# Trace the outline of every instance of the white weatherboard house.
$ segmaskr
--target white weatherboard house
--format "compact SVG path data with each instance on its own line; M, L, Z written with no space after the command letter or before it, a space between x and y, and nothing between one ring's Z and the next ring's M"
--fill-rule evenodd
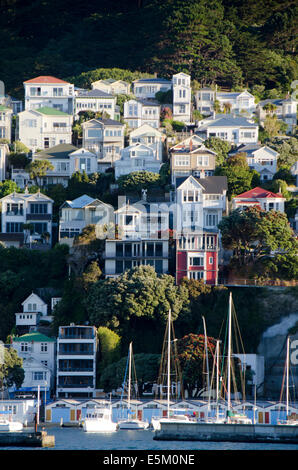
M172 88L172 82L166 79L153 77L154 78L147 78L135 80L132 85L133 89L133 92L137 99L155 99L156 92L166 92Z
M297 123L297 101L291 97L284 99L268 99L258 102L256 109L256 113L260 121L260 124L263 125L267 116L277 115L275 116L280 120L281 120L287 124L287 133L294 133Z
M169 211L159 207L158 204L150 204L143 200L138 203L132 205L126 204L115 212L115 222L119 229L118 238L107 238L105 242L105 277L117 277L126 270L141 265L150 265L160 274L168 272L169 258L169 242L168 237L162 238L162 233L167 233L169 226Z
M174 120L175 120L187 123L191 123L191 76L182 72L176 74L172 76L173 96L173 116Z
M115 119L115 115L116 97L112 95L98 89L91 90L80 90L76 92L75 101L75 115L78 116L79 112L83 111L102 112L106 112L111 119Z
M73 116L54 108L45 106L37 109L32 109L26 110L18 114L17 119L17 127L16 132L20 141L33 151L47 149L59 144L70 144L72 140L72 128Z
M73 114L74 106L74 85L70 83L52 76L39 76L24 82L25 94L25 110L29 110L44 107L51 107L68 114Z
M55 354L56 340L55 338L51 338L37 331L34 331L18 337L13 337L12 347L17 350L18 354L23 360L23 365L25 372L25 379L21 388L19 391L31 391L36 393L39 385L41 390L46 390L47 394L48 394L54 384L55 368Z
M113 166L114 162L120 158L120 153L124 146L124 131L125 125L116 120L108 119L92 119L83 123L82 122L83 136L83 147L96 154L98 158L97 163L98 166L96 171L103 172L107 169Z
M88 175L97 172L97 156L92 152L84 148L78 148L70 144L62 144L43 151L35 153L33 156L33 160L47 160L52 164L54 168L46 171L46 175L38 180L40 185L56 184L60 183L67 187L68 181L75 172L84 172Z
M242 114L250 116L256 109L255 99L253 95L246 90L241 92L220 92L215 89L206 87L200 89L195 93L196 107L203 115L211 115L214 111L215 102L217 101L222 112L226 107L230 111L236 114Z
M146 171L155 173L159 173L160 168L162 162L157 158L156 151L150 147L141 143L137 143L132 145L125 148L121 151L121 158L114 163L115 173L115 178L117 179L121 176L129 174L136 171Z
M7 139L10 143L11 139L11 125L13 110L7 107L0 104L0 139Z
M144 124L147 124L154 128L159 128L160 124L160 105L151 101L139 100L135 100L131 99L124 103L124 120L132 130L138 128Z
M231 114L219 114L200 121L196 132L199 136L207 138L212 137L216 137L236 145L245 144L258 144L258 125L252 121L240 116L235 116Z
M163 147L163 143L166 136L158 130L147 124L145 124L140 127L131 131L129 135L129 146L139 143L143 144L152 148L156 153L156 158L160 161L162 161Z
M257 171L260 175L261 181L271 180L277 171L277 161L280 154L274 150L266 145L251 144L243 145L245 144L239 146L236 150L230 153L230 155L241 154L245 154L246 156L247 162L250 168Z
M17 329L27 333L31 330L35 330L39 324L41 320L50 324L53 318L51 315L48 315L48 307L46 303L36 294L32 293L22 303L23 311L15 314L16 316L16 325Z
M131 88L130 84L124 81L120 80L115 80L111 78L112 79L106 79L98 80L94 82L92 82L91 87L92 85L92 89L97 89L109 94L117 95L118 94L122 94L126 95L130 94L130 88Z
M62 243L68 239L72 239L77 235L79 235L86 226L92 224L99 224L101 225L108 224L114 221L114 210L111 205L104 203L97 199L92 198L86 195L84 195L72 201L65 201L60 208L59 231L59 241Z
M238 195L232 199L233 209L243 209L247 207L256 206L263 210L268 211L273 210L277 211L284 212L284 208L285 198L279 193L277 194L259 187L257 187Z
M52 212L53 200L47 196L39 192L31 195L26 189L24 193L12 193L4 197L0 200L2 204L2 225L1 229L0 240L4 242L6 246L19 246L24 243L28 245L35 242L42 240L44 234L48 234L48 243L51 244L52 234ZM30 224L30 228L25 226L23 224Z
M5 180L6 178L7 156L9 152L9 148L8 145L3 143L2 145L0 142L0 182Z

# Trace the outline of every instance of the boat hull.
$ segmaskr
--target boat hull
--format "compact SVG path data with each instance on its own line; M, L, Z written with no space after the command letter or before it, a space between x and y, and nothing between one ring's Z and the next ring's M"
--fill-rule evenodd
M8 422L2 423L0 425L0 432L13 432L22 431L23 429L23 424L20 422L12 422L6 421Z
M117 430L117 423L111 422L102 422L95 420L85 420L83 424L83 430L87 432L113 432Z
M137 420L125 420L127 421L122 421L118 422L118 429L124 429L139 430L137 429L143 430L148 428L150 423Z

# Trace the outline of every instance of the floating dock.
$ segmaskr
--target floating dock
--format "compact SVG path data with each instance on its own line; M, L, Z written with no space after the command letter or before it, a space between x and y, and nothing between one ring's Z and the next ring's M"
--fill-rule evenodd
M55 436L49 435L45 431L37 432L27 432L0 432L0 447L55 447Z
M280 443L291 444L298 444L298 426L284 425L280 425L244 424L200 423L195 422L179 423L169 423L161 423L161 429L155 432L153 439L167 441L173 440L180 441L203 441L226 442Z

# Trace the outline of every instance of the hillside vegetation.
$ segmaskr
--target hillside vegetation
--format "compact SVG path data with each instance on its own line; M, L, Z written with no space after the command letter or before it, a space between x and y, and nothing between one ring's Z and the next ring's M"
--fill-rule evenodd
M297 46L297 20L298 6L294 0L248 0L244 2L237 0L162 0L102 0L78 1L64 0L36 0L32 2L21 0L1 0L0 31L1 53L0 78L5 82L7 92L21 97L23 93L22 82L37 75L54 75L64 79L73 77L79 86L82 82L81 74L100 68L118 68L166 77L178 71L191 72L192 78L204 83L217 82L220 86L230 87L262 85L269 89L278 89L284 92L290 91L292 82L297 76L298 66L295 54Z

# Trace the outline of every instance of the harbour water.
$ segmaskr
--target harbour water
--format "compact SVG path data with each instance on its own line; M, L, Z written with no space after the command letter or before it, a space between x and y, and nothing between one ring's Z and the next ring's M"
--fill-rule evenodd
M58 426L47 428L48 435L55 435L55 447L52 449L37 449L42 451L45 450L51 451L52 450L61 451L65 450L82 451L110 451L114 450L121 451L137 451L141 450L164 451L181 451L185 450L202 451L227 451L225 450L237 451L241 450L248 451L277 451L298 451L298 445L290 444L268 443L245 443L217 442L161 441L153 441L154 431L150 430L121 430L111 433L87 433L81 428L65 428ZM7 448L2 447L0 450L30 450L30 448L13 447Z

